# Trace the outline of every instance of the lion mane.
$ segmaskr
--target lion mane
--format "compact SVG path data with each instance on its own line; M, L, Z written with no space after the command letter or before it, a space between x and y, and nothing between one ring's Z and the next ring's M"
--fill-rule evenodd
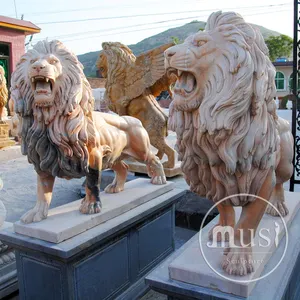
M182 165L183 172L191 190L216 202L227 196L241 194L248 194L257 195L269 171L273 171L273 177L275 181L275 170L279 145L279 137L277 127L276 105L273 99L276 93L275 80L275 70L268 56L268 50L258 29L246 23L240 15L232 12L225 13L216 12L209 17L204 31L188 37L182 46L187 48L200 35L209 41L214 41L217 52L212 64L209 65L205 76L195 75L199 89L196 97L190 101L177 101L175 96L170 112L169 128L177 133L177 148ZM239 195L227 200L233 205L244 205L256 198ZM224 39L222 43L213 39L219 35ZM200 64L201 56L196 56L194 64ZM185 55L190 55L187 50Z
M80 177L84 176L88 169L88 147L94 147L96 143L96 131L92 117L94 102L89 84L83 73L83 67L75 55L64 46L60 41L55 40L53 41L40 41L30 50L22 56L12 75L11 96L14 102L14 106L15 112L19 114L21 120L19 128L22 142L22 153L28 156L29 162L33 164L37 173L41 174L46 173L55 176L67 178ZM28 72L30 64L35 59L41 56L46 56L51 54L55 55L58 59L62 67L62 71L56 83L58 85L55 96L53 105L49 107L40 107L34 104L34 97Z
M4 74L4 69L1 65L0 67L0 76L1 80L0 87L0 107L4 107L6 105L8 97L8 91L6 83L5 72Z

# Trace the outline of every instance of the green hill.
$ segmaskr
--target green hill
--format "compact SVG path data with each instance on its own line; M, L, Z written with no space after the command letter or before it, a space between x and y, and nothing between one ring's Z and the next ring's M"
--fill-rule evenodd
M135 55L139 55L139 54L166 43L172 41L172 37L176 37L181 40L183 40L191 34L196 32L205 27L205 22L197 21L193 21L189 23L179 27L169 29L156 35L152 36L141 41L136 44L132 45L128 45L132 50ZM100 51L91 52L77 56L84 67L84 71L86 76L92 77L96 77L96 68L95 64L98 58L98 57ZM280 33L268 29L264 27L253 24L251 25L257 26L260 30L264 38L266 39L271 36L276 36L280 35Z

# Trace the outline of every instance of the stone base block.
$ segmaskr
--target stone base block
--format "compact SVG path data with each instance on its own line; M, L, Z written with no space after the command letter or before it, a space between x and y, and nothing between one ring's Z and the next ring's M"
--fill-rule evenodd
M201 231L201 238L196 238L177 258L173 260L169 266L170 278L176 280L191 284L214 289L219 291L244 297L249 296L256 283L255 279L259 278L271 256L278 246L281 238L283 238L281 243L288 242L284 225L279 216L275 217L265 214L259 225L254 241L253 254L252 260L255 271L245 276L239 276L229 275L223 270L221 266L224 248L220 244L212 246L208 239L208 233L213 227L217 223L218 217L217 217L205 227ZM289 210L289 214L284 219L286 225L288 228L297 213L300 206L300 193L285 192L286 204ZM241 207L235 208L236 214L236 220L238 220L241 212ZM200 249L200 241L202 246L202 252ZM282 251L282 257L286 252ZM267 236L265 238L260 235Z
M84 215L79 212L79 208L82 200L78 200L71 203L54 208L50 210L48 218L40 222L28 224L25 224L20 221L14 223L14 228L15 232L21 234L37 238L54 243L59 243L83 232L122 214L169 191L173 189L174 185L171 181L163 185L152 185L148 179L136 179L125 184L124 191L114 194L108 194L104 192L100 193L100 198L102 202L102 209L101 213L97 214Z
M12 146L15 145L15 142L9 138L9 125L6 123L0 123L0 149L6 147Z
M184 194L183 190L173 189L119 215L101 224L60 243L55 244L38 239L15 233L12 228L0 232L0 239L16 249L16 253L19 284L20 299L41 299L46 300L69 299L109 300L116 299L133 299L142 293L141 288L145 292L144 276L174 250L175 201ZM135 191L131 190L131 195L135 196ZM122 199L122 193L116 195ZM64 218L68 219L67 213Z
M0 149L6 147L14 146L15 145L15 141L12 140L8 138L4 139L0 138Z

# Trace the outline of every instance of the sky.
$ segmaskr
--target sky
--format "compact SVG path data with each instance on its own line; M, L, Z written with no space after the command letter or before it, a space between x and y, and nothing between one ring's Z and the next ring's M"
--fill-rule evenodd
M220 10L225 11L234 11L240 13L247 22L256 24L293 37L293 1L287 0L253 0L249 1L225 0L131 0L53 0L49 1L35 0L0 0L0 15L12 17L21 19L22 14L24 19L32 22L41 28L41 33L33 35L32 44L47 38L49 40L56 39L60 40L77 55L88 52L100 50L102 42L109 41L117 41L128 45L136 43L146 38L171 28L180 26L195 20L206 21L211 12Z

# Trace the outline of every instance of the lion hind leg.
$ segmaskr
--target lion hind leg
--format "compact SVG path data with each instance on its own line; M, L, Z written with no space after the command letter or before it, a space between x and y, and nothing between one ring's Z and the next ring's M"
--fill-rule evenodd
M154 184L159 185L166 184L166 178L164 172L163 167L160 161L154 154L150 152L145 162L146 162L148 172L148 176L151 177L151 183Z
M276 169L276 183L270 199L270 203L274 206L268 205L265 213L275 216L279 216L279 212L283 217L289 213L288 209L285 203L284 191L283 187L283 183L289 180L292 175L293 171L293 138L290 132L289 124L281 119L279 120L280 126L280 140L280 159Z
M108 193L117 193L123 191L127 176L127 172L128 168L127 164L122 161L119 161L115 163L114 164L111 168L115 173L115 177L112 183L108 185L105 189L105 192Z
M279 216L279 212L283 217L287 215L288 215L289 211L286 205L284 199L285 201L283 185L282 183L277 183L276 186L275 186L270 199L270 203L274 206L269 205L267 206L266 213L271 215L274 216Z
M162 159L163 155L166 154L168 159L163 163L163 167L166 168L173 168L175 165L175 152L166 142L163 136L159 137L154 137L150 138L151 145L152 145L159 150L158 151L157 155L159 159Z

